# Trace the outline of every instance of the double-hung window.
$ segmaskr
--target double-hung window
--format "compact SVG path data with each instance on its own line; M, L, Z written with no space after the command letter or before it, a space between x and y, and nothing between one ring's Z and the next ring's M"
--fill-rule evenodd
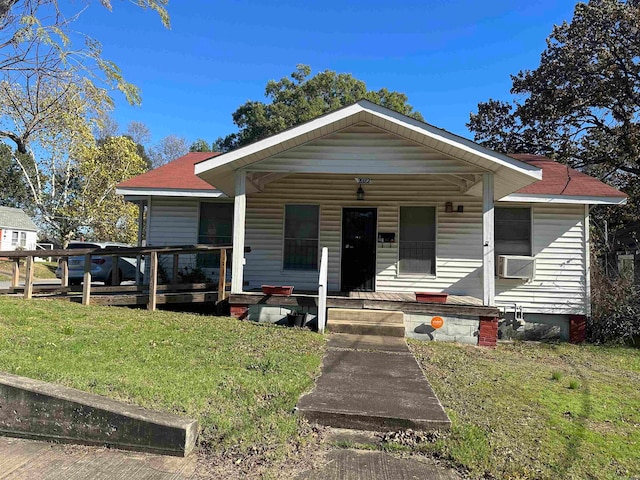
M11 245L15 247L16 246L18 246L19 236L19 232L15 231L13 231L12 234L12 238Z
M436 214L435 207L423 206L408 206L400 208L399 255L398 269L400 274L424 274L435 275L436 261Z
M319 205L285 205L285 212L284 241L283 264L283 269L288 270L317 270L318 266L319 220Z
M20 232L20 247L26 247L26 232Z
M532 252L531 245L531 207L495 207L494 212L494 228L496 263L498 255L531 256Z

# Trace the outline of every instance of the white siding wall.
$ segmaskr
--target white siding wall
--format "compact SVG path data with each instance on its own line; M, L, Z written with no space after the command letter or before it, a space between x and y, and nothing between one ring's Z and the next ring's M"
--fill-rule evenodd
M198 199L170 199L152 198L149 220L147 244L151 246L180 245L189 245L196 244L198 235L199 203ZM162 256L159 260L167 275L172 276L173 261L171 256ZM191 267L195 266L195 255L181 255L179 261L180 268Z
M246 255L245 280L249 282L249 288L259 288L261 284L293 285L300 290L317 290L318 273L314 271L282 271L284 208L286 204L316 204L320 206L320 247L329 247L329 290L340 290L341 219L343 207L376 207L378 211L378 232L398 232L398 218L400 205L432 205L437 207L438 224L437 243L437 276L398 275L396 268L399 244L377 244L377 291L447 290L451 293L481 296L481 252L482 246L481 223L481 198L462 196L454 186L433 176L423 175L370 175L372 183L364 186L366 197L365 201L356 201L356 190L358 186L351 175L329 175L295 174L267 185L263 192L247 195L247 212L246 243L253 250ZM464 213L444 213L445 201L453 202L455 211L457 205L463 205Z
M0 229L0 250L12 251L20 246L20 233L26 234L26 243L23 248L26 250L35 250L37 241L37 232L20 230L4 229ZM12 245L12 240L13 232L18 232L18 245Z
M496 279L496 305L501 306L512 306L515 302L523 306L525 312L572 314L585 314L585 282L586 274L584 234L584 205L545 205L537 204L532 206L533 226L532 252L536 258L536 271L534 280L526 283L516 280Z
M250 169L256 171L281 172L290 172L292 168L301 173L390 173L416 174L437 173L484 173L479 167L456 159L446 153L438 151L366 123L359 123L332 134L285 151L253 165Z
M366 201L355 201L357 185L352 175L295 174L266 185L263 192L247 195L246 245L253 249L246 255L245 280L247 289L259 288L261 284L293 285L299 290L317 290L317 271L282 271L284 204L316 204L320 206L320 247L329 247L329 290L340 290L341 216L343 207L376 207L378 211L378 232L398 232L399 207L403 205L433 205L437 207L437 256L436 277L398 275L397 268L398 244L377 245L376 291L438 291L482 297L482 239L481 216L482 203L480 198L460 195L456 188L435 176L421 175L368 175L373 183L364 186ZM527 313L584 313L585 284L584 227L584 205L532 205L533 225L533 253L536 257L536 275L532 282L496 279L496 305L503 306L522 305ZM199 200L165 200L153 199L149 229L149 245L172 245L197 243ZM444 203L451 200L454 207L454 213L444 213ZM180 266L194 263L186 255ZM463 205L464 213L456 212L457 205Z

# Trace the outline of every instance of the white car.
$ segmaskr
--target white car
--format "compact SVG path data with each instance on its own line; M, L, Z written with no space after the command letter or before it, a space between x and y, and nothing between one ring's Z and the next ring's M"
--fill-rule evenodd
M114 285L113 276L113 259L111 255L102 255L97 251L92 255L91 262L91 271L92 281L102 282L106 285ZM68 276L70 285L78 285L82 283L84 272L84 256L72 256L68 258ZM119 274L119 281L135 280L136 276L136 257L120 257L118 262ZM126 244L111 242L83 242L75 241L68 244L67 249L85 249L89 248L102 249L107 248L111 249L124 248L130 248L131 246ZM60 263L56 271L56 278L62 278L62 269ZM140 267L140 277L141 279L144 271L144 261L142 261Z

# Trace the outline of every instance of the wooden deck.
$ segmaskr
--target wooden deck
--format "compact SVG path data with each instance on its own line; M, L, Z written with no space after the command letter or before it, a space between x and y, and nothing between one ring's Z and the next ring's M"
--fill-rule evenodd
M413 293L362 292L332 292L327 297L327 308L342 308L403 311L405 313L417 313L457 316L461 315L497 317L501 314L498 308L483 306L480 299L469 296L463 296L449 295L446 303L423 303L417 302ZM311 307L317 307L318 298L317 294L309 293L297 293L290 296L276 295L265 295L261 292L246 292L241 294L231 294L228 301L232 305L269 305Z

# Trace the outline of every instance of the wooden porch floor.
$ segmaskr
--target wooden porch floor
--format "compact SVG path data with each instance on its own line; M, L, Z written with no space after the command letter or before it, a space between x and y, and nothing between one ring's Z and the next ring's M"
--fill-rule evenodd
M344 294L338 293L329 295L336 296L347 296L351 298L366 300L395 301L398 302L415 302L415 294L411 293L389 292L345 292ZM482 300L475 297L470 296L448 295L446 304L451 305L481 306L483 305Z

